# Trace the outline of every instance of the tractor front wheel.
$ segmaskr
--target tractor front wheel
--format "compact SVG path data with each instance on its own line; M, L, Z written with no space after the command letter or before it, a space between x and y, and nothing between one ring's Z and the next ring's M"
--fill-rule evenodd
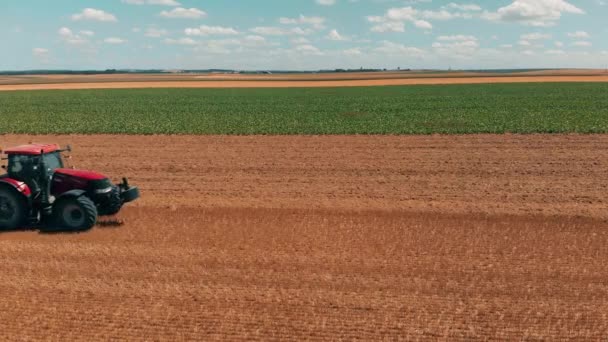
M25 222L27 210L25 202L19 193L16 191L7 187L0 186L0 230L12 230L17 228Z
M121 210L123 203L120 194L120 190L118 186L114 186L111 191L109 199L105 205L101 205L98 209L98 214L101 216L109 216L117 214Z
M95 205L92 200L85 196L79 197L70 197L58 200L53 209L54 222L57 228L72 231L85 231L91 229L96 224L98 213Z

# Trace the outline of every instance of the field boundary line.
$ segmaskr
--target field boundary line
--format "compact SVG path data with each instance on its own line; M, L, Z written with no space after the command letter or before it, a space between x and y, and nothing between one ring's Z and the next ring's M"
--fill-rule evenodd
M531 76L486 77L411 78L405 79L344 80L320 81L238 81L223 80L186 81L122 82L102 82L68 83L26 84L0 85L0 91L39 90L67 90L90 89L129 89L162 88L310 88L343 87L389 86L410 85L440 85L463 84L491 84L514 83L559 83L564 82L571 83L575 82L586 83L601 83L608 82L608 74L599 76Z

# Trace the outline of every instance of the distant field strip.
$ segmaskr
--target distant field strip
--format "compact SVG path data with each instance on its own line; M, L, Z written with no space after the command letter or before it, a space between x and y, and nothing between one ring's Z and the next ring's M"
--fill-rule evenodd
M431 134L435 133L456 134L479 133L608 133L608 83L523 83L518 84L439 85L341 88L259 89L117 89L95 90L51 90L8 92L0 92L0 133L21 133L42 134L56 133L171 134Z

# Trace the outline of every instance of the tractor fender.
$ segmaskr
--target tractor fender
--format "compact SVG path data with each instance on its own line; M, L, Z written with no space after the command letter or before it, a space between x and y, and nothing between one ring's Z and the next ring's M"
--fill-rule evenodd
M72 197L76 198L86 195L86 191L78 189L73 189L75 190L66 191L68 192L63 193L56 198L56 200L59 200L65 198Z
M31 195L31 191L28 185L24 182L19 181L11 178L5 177L4 178L0 178L0 186L4 186L12 188L24 196L29 199Z

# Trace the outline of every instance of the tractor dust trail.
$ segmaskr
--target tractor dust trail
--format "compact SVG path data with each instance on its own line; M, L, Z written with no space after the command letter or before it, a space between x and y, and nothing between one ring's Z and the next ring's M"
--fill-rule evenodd
M98 170L117 177L125 175L142 188L142 199L122 212L123 226L108 225L79 235L42 235L35 232L0 233L0 297L0 319L13 329L0 331L1 339L34 338L104 340L111 338L132 339L308 339L468 339L472 338L535 339L575 338L600 339L608 334L608 269L608 229L605 194L608 189L608 135L499 135L402 137L298 136L268 137L194 136L7 136L0 136L1 147L31 141L69 143L75 148L72 161L78 168Z

